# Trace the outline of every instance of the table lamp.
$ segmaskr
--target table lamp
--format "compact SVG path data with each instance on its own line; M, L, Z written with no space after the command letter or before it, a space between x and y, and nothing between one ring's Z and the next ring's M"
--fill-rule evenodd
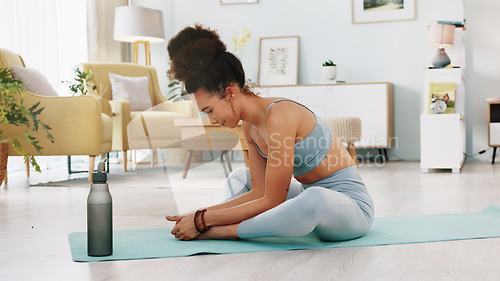
M139 6L120 6L115 9L114 34L113 36L114 40L133 43L133 62L138 64L138 54L139 44L144 44L145 52L145 61L146 65L151 65L150 47L149 42L155 43L164 42L165 40L163 19L163 15L162 11L147 8Z
M444 46L453 46L454 40L454 33L455 25L434 23L429 25L429 44L432 46L439 46L436 55L433 57L431 62L434 68L443 68L450 64L451 62L449 58L444 49Z

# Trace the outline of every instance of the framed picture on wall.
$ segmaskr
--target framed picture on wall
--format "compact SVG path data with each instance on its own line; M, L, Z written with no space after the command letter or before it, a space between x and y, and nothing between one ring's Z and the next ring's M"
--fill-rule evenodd
M298 65L299 43L299 36L288 36L286 37L272 37L260 38L259 59L258 84L263 86L274 85L292 85L297 84L298 78Z
M220 4L223 5L240 4L255 4L259 2L259 0L220 0Z
M412 20L416 18L415 7L415 0L352 0L352 24L364 23L383 22L389 21Z

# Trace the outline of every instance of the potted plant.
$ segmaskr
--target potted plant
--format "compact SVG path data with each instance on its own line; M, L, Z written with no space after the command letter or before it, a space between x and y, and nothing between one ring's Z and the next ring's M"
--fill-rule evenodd
M94 94L97 87L92 83L90 82L92 79L93 74L92 70L85 71L81 71L78 67L76 67L74 72L76 77L74 78L75 82L67 81L62 81L63 83L67 83L69 84L69 88L73 95L83 95L81 96Z
M169 88L168 92L165 96L169 101L174 102L180 101L183 100L188 100L188 93L185 89L184 85L185 84L180 81L175 79L173 74L171 70L167 70L167 77L169 81L168 88Z
M12 72L10 68L0 68L0 125L5 129L5 125L25 127L26 131L25 135L19 135L0 129L0 185L5 177L6 173L9 145L12 145L15 150L19 155L24 156L26 162L30 162L37 172L41 171L39 166L34 157L25 151L22 146L21 139L25 140L34 147L37 152L41 153L42 148L39 144L38 138L31 136L41 127L45 132L48 139L54 142L53 137L49 131L51 128L40 120L39 116L44 109L39 102L28 108L23 104L23 97L22 93L26 90L21 80L17 78L12 78Z
M323 62L322 67L323 65L322 71L322 75L323 79L328 80L335 80L337 75L337 67L335 63L334 64L332 60L328 60L328 61Z

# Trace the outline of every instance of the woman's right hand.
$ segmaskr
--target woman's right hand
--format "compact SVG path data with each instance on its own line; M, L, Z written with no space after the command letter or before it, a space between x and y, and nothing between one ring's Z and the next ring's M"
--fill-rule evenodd
M169 221L175 221L174 217L186 217L194 215L196 211L189 211L191 212L187 212L182 214L171 216L165 216L165 220L166 219ZM176 221L176 224L180 223L178 222L180 221Z

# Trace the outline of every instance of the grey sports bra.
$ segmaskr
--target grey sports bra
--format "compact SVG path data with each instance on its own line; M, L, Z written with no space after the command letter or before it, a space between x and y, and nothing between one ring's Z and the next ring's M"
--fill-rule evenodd
M314 114L316 119L316 124L314 128L308 136L294 144L294 163L293 176L299 176L304 175L316 167L327 155L332 143L333 134L330 128L323 119L317 117L315 113L305 106L295 101L287 99L277 99L267 108L266 117L271 106L278 102L285 101L289 101L294 102L306 108ZM266 160L268 157L264 155L255 141L254 142L252 131L252 125L250 125L251 138L258 151Z

